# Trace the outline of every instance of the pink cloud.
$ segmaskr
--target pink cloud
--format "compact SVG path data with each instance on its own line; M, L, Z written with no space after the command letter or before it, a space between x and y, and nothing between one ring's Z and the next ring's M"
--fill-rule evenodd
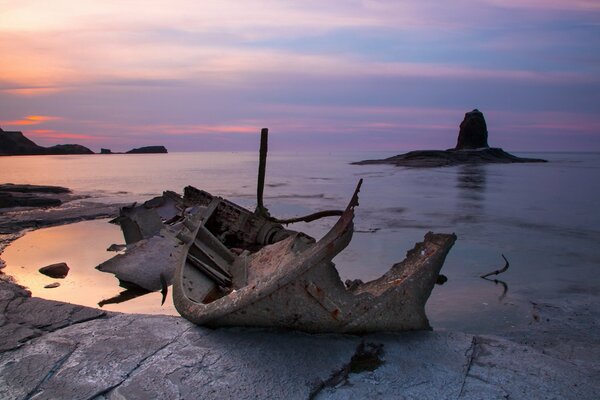
M256 125L231 125L227 124L221 125L216 124L212 125L208 124L158 124L156 125L147 125L133 126L126 128L140 132L154 132L169 135L193 135L216 134L230 133L237 134L256 134L260 132L260 126Z
M572 11L600 11L600 3L596 0L485 0L485 2L499 7L508 8L524 8L549 10Z

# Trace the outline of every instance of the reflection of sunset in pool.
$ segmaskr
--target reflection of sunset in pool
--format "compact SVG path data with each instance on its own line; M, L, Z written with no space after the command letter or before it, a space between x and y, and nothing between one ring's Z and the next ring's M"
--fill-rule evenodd
M100 301L115 296L123 291L114 275L98 271L94 267L117 254L106 250L111 244L124 242L120 228L105 220L88 221L56 227L46 228L33 231L18 239L5 249L1 257L7 263L3 272L14 277L19 284L28 288L33 296L88 306L97 308ZM102 310L159 314L176 314L170 294L168 295L164 306L160 306L162 296L159 292L147 294L124 303L103 305ZM68 276L64 279L53 279L38 272L39 268L58 262L66 262L70 269ZM44 286L54 282L60 282L59 288L46 289Z

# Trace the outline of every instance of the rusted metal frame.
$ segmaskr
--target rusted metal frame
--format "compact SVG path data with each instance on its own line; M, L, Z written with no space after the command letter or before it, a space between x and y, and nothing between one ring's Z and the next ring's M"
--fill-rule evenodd
M268 148L268 129L264 127L261 131L260 149L259 156L259 165L257 185L257 206L255 212L255 214L263 217L272 222L282 224L288 224L300 222L310 222L327 217L340 216L343 214L343 210L325 210L304 216L285 219L280 219L270 216L268 210L264 205L263 199L266 170L266 163Z
M257 187L257 205L255 213L258 215L264 216L268 215L268 210L264 207L263 198L264 188L266 168L266 161L268 149L268 129L264 127L261 131L260 147L259 160L259 165Z
M280 273L260 282L254 286L247 286L233 292L224 298L218 299L208 305L196 302L188 297L183 289L181 278L183 265L179 265L176 275L173 293L174 302L177 309L186 318L197 324L200 324L216 320L243 308L256 301L269 295L284 286L294 281L307 271L324 260L330 260L349 244L352 236L353 228L354 207L358 205L358 193L362 183L362 178L358 184L352 197L344 213L327 234L317 243L301 253L286 266L281 267ZM287 274L282 271L289 271Z
M232 281L231 276L228 272L224 271L219 268L215 268L211 266L194 256L188 253L187 260L189 262L213 280L219 285L225 287L231 286Z
M336 320L340 317L341 307L334 302L329 296L327 296L324 290L316 285L313 281L309 281L304 289L327 311L328 311L332 318Z

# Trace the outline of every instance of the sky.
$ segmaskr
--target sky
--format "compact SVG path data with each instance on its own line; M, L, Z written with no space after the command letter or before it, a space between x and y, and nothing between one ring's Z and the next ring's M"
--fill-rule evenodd
M98 152L102 146L118 152L145 145L164 145L171 151L257 150L261 127L270 128L270 150L382 150L441 149L454 147L463 113L478 107L487 119L490 146L516 151L600 151L600 0L469 0L439 1L424 0L232 1L172 0L168 1L0 0L0 128L20 131L39 144L80 143Z

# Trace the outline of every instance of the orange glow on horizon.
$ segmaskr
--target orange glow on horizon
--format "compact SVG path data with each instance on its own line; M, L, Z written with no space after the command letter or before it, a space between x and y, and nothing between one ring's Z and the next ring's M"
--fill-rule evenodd
M101 139L98 137L84 134L70 133L53 130L45 129L40 129L36 130L32 130L28 132L28 135L32 137L48 138L59 139L71 139L92 140L96 140Z
M0 124L4 125L13 126L17 126L36 125L40 124L44 122L51 121L61 120L62 118L54 116L36 115L29 115L19 120L4 121L0 121Z

